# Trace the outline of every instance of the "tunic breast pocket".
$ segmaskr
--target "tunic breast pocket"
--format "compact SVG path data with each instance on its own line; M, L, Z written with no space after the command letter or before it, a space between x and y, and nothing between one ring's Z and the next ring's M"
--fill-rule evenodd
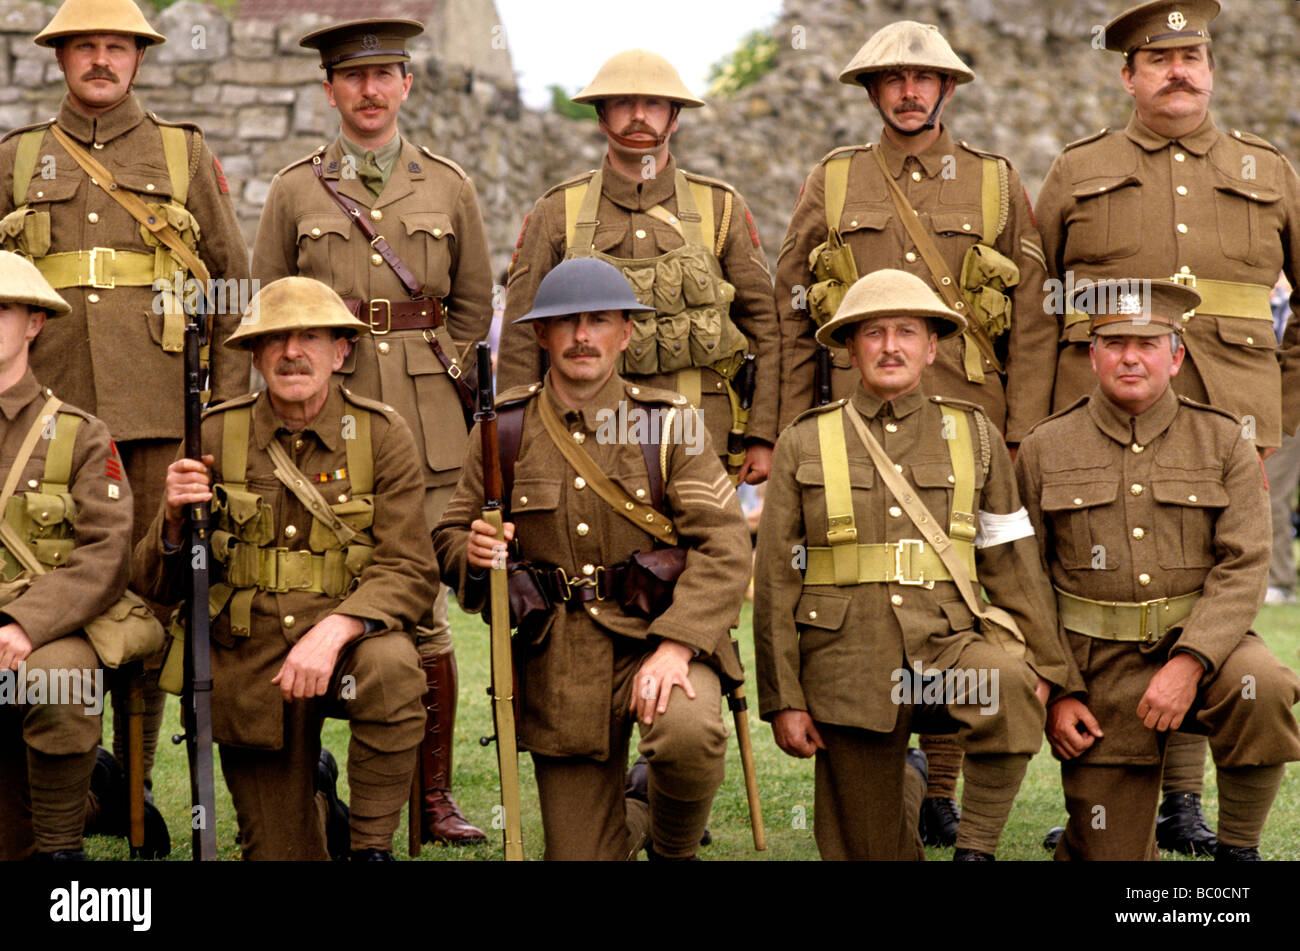
M516 535L524 543L526 556L530 558L538 557L543 562L554 563L567 552L556 549L555 528L555 512L558 506L562 485L559 479L530 479L518 479L514 484L510 501L510 519L516 523Z
M406 233L406 241L414 246L409 258L403 254L409 265L423 267L417 275L430 295L443 297L451 290L449 277L452 265L452 245L455 237L450 216L439 212L421 212L403 214L402 220Z
M1161 506L1157 514L1156 537L1158 559L1161 567L1172 569L1196 569L1213 567L1215 560L1213 532L1220 511L1228 504L1229 498L1225 487L1218 478L1157 478L1152 480L1153 499Z
M1265 225L1274 217L1280 195L1276 192L1247 187L1251 184L1221 179L1215 186L1215 205L1220 246L1223 254L1229 258L1253 266L1260 266L1266 248L1278 246L1278 224Z
M816 546L827 545L828 518L826 492L826 476L820 459L800 462L795 474L796 482L800 485L806 535L809 544ZM870 466L850 461L848 466L850 487L853 500L854 520L859 543L869 541L865 515L867 502L874 480L874 471ZM850 513L835 512L836 516Z
M1117 557L1108 557L1098 521L1102 516L1101 507L1114 503L1118 495L1118 482L1112 481L1066 482L1042 485L1040 504L1053 529L1052 550L1046 552L1049 562L1054 558L1065 570L1114 570L1119 566Z
M1089 262L1109 261L1132 256L1139 250L1142 233L1141 210L1141 182L1136 176L1128 175L1120 178L1090 179L1077 186L1072 195L1076 204L1067 221L1068 233L1066 252L1067 259Z
M356 297L355 275L349 242L353 225L338 213L304 215L297 223L297 269L299 274L311 277L327 284L342 297Z

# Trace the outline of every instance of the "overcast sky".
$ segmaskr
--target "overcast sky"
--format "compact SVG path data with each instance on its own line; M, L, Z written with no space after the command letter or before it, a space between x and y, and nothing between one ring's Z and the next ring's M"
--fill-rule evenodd
M676 66L687 86L698 95L706 93L708 67L733 50L748 31L773 25L781 7L781 0L545 0L495 0L525 102L538 109L550 105L549 85L558 83L571 93L586 85L606 58L626 48L643 47L662 54Z

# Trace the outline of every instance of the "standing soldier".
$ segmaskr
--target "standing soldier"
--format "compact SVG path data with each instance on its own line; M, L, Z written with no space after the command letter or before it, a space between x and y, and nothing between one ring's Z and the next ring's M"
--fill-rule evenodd
M601 168L565 181L543 194L525 220L510 269L499 362L500 386L507 388L543 379L543 352L519 317L531 308L540 282L563 258L595 256L621 268L641 302L655 309L634 317L632 339L619 364L620 374L638 384L681 392L702 414L714 447L738 479L755 484L766 478L777 433L779 356L779 335L769 273L756 228L743 198L727 183L679 170L668 148L682 108L702 107L667 60L647 50L629 50L611 57L573 101L594 104L609 147Z
M165 40L149 26L132 0L66 0L34 42L52 48L69 89L56 118L8 134L0 145L0 245L30 258L72 307L68 318L54 322L33 344L30 363L38 377L61 397L101 418L113 435L135 493L133 539L141 537L161 501L165 469L174 456L183 432L183 282L194 280L219 291L210 366L213 400L225 399L248 391L248 357L219 346L238 322L247 281L247 254L222 170L195 124L166 122L142 109L131 88L148 46ZM148 786L165 697L152 674L145 679L143 775ZM125 754L125 694L114 701L114 751Z
M461 399L473 400L461 376L461 353L487 334L491 318L491 276L485 235L474 186L457 164L407 141L398 132L398 114L412 86L406 42L424 29L417 21L372 19L343 23L306 34L299 44L320 51L325 94L340 116L341 134L329 144L283 169L272 182L254 245L253 274L263 282L299 273L330 285L367 327L341 368L352 391L391 404L410 425L424 469L426 522L432 528L456 485L468 435ZM485 834L466 820L451 795L457 672L447 613L447 587L441 586L417 639L426 681L427 732L419 754L422 824L423 840L465 844L484 841Z
M726 732L720 710L723 685L744 679L729 631L737 623L750 568L748 535L739 501L711 447L708 434L683 396L630 383L616 372L617 359L634 335L633 312L648 312L616 268L602 261L580 259L561 263L540 283L532 311L522 317L551 359L546 380L502 393L498 413L506 510L505 541L511 543L517 578L533 578L536 610L520 620L515 642L519 742L533 754L548 859L619 860L634 858L644 842L651 860L694 858L724 769ZM435 534L439 562L467 610L482 610L487 596L487 574L504 545L480 514L484 499L482 447L474 439L460 484ZM625 793L628 745L634 720L642 733L638 750L648 759L648 805ZM675 582L646 584L652 558L681 557ZM649 421L651 437L633 417Z
M1121 78L1136 107L1125 128L1103 131L1067 146L1054 162L1038 198L1038 218L1051 277L1059 282L1055 298L1061 341L1052 409L1067 408L1095 386L1088 360L1087 315L1068 313L1066 292L1080 281L1108 278L1175 279L1194 288L1203 300L1184 320L1185 363L1173 383L1176 392L1229 411L1241 418L1245 435L1267 454L1300 420L1300 321L1292 320L1280 349L1273 333L1268 295L1283 267L1295 288L1300 258L1300 180L1286 159L1269 143L1246 131L1220 131L1208 112L1215 71L1208 27L1220 9L1217 0L1159 0L1131 8L1105 26L1105 48L1124 55ZM1200 808L1206 746L1199 737L1176 735L1168 743L1158 840L1160 847L1187 852L1212 850L1214 842ZM1300 295L1292 293L1292 314L1300 304Z
M82 837L86 805L101 732L99 709L103 702L100 662L81 628L118 600L128 582L132 492L120 471L108 430L99 420L69 406L54 409L51 392L40 385L27 364L29 347L49 318L66 319L70 309L31 263L10 252L0 252L0 449L7 464L0 471L0 509L7 513L1 548L6 588L27 572L11 545L25 544L49 569L5 601L0 619L0 684L17 688L17 680L70 684L75 676L79 703L66 696L22 703L12 688L0 709L0 859L83 860ZM52 502L64 515L55 523L47 517ZM53 439L41 438L54 416Z
M1066 664L1048 583L1029 521L1019 501L1008 452L988 418L975 404L923 393L922 371L937 358L938 338L960 334L966 322L915 275L887 268L863 277L849 289L833 320L818 330L818 342L847 349L861 379L850 398L809 411L784 431L777 448L760 527L756 557L754 625L761 716L772 722L776 743L791 756L816 757L816 839L823 859L922 859L915 826L903 820L904 751L924 699L956 733L965 754L965 779L955 861L991 861L1031 755L1040 748L1049 684L1065 685Z
M832 317L844 293L857 277L879 268L900 269L922 278L968 321L966 333L940 342L937 358L922 377L927 392L964 399L979 405L1012 447L1049 409L1051 376L1042 372L1055 353L1052 328L1041 316L1044 256L1019 175L1006 159L954 139L939 117L956 87L975 78L934 26L902 20L886 26L871 37L839 76L842 83L864 86L884 123L879 143L835 149L811 172L800 194L778 261L776 295L783 340L781 413L783 426L818 402L849 396L859 378L843 350L828 351L815 343L814 331ZM928 845L952 845L959 817L954 801L961 754L950 737L922 737L922 747L929 757L930 779L922 814L923 836Z
M1258 861L1260 835L1288 762L1300 759L1300 732L1290 708L1300 699L1300 681L1249 628L1263 600L1269 561L1268 499L1254 445L1231 414L1175 395L1170 383L1186 366L1183 315L1203 302L1195 291L1170 281L1110 280L1084 286L1075 299L1075 312L1089 317L1091 361L1099 386L1068 409L1042 423L1027 436L1016 459L1016 473L1035 532L1042 539L1069 645L1070 683L1050 706L1047 733L1060 760L1069 824L1055 851L1057 859L1157 860L1155 825L1163 747L1180 727L1208 735L1217 768L1219 800L1217 860Z
M423 682L412 634L435 594L436 572L430 538L419 518L425 488L409 428L390 406L356 396L331 379L349 351L349 337L364 329L330 288L312 279L290 276L262 287L227 346L249 348L267 389L218 405L205 415L202 428L203 461L180 457L168 468L164 503L134 553L132 579L141 591L170 604L184 597L187 556L181 547L187 506L211 500L213 529L212 720L223 772L236 810L243 856L250 860L327 860L326 841L315 794L322 720L327 716L350 720L347 772L351 792L350 845L352 860L392 860L392 839L411 788L415 750L424 731Z

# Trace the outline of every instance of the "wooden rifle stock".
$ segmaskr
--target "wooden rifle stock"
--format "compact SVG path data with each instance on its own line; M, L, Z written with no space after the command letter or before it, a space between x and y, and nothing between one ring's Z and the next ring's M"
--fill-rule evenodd
M514 709L514 679L512 662L507 560L503 549L489 572L491 667L491 694L499 768L505 859L509 861L523 861L522 829ZM485 341L477 343L477 408L475 419L479 426L482 450L484 490L483 519L495 529L496 537L504 542L503 517L503 485L497 435L497 417L494 400L490 348Z

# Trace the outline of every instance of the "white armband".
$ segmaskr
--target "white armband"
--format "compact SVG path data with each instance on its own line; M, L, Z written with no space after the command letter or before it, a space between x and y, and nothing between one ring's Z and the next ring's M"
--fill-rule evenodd
M976 548L987 548L1015 541L1022 538L1034 536L1035 532L1025 508L1021 507L1013 513L1003 514L990 513L982 510L978 511L978 529L974 544Z

